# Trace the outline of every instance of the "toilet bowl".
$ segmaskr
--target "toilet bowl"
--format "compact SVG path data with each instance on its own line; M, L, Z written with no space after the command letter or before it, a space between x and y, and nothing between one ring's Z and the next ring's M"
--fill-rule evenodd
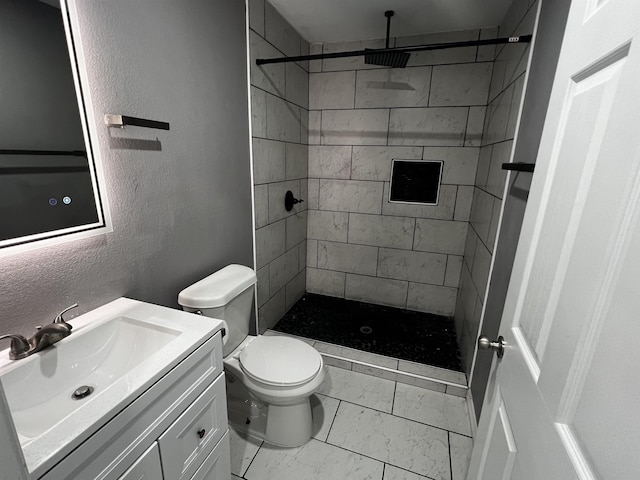
M223 361L227 377L229 421L248 433L276 446L289 447L301 446L311 438L313 422L310 396L318 389L325 377L325 370L322 357L314 348L298 339L278 336L253 336L248 334L256 277L253 269L238 265L230 265L181 291L178 300L184 310L223 320L226 324L223 340Z

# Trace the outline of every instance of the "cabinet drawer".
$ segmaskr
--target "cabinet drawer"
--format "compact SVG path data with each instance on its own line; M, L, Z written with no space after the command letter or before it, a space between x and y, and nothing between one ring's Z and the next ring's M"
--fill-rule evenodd
M221 374L185 411L158 439L160 450L164 475L166 480L190 479L227 430L227 415L224 374Z
M118 480L156 480L162 478L162 474L159 451L157 443L155 441L153 444Z
M229 432L227 431L220 441L204 461L191 480L227 480L231 478L230 459L230 445Z

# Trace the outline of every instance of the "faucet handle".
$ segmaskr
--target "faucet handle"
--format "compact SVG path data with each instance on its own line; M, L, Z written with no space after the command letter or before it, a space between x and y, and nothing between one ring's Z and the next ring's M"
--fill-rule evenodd
M57 315L54 320L53 323L58 323L65 324L69 329L69 330L73 329L71 325L64 321L63 316L65 313L74 308L78 307L78 303L74 303L74 304L66 308Z
M27 356L30 345L28 341L24 336L17 334L9 334L0 336L0 340L8 338L11 338L11 342L9 356L11 360L21 359Z

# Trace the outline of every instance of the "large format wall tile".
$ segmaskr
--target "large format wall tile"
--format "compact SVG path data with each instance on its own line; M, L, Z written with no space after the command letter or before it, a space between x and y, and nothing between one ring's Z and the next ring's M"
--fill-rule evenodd
M364 63L364 57L360 56L352 57L329 59L322 59L322 71L326 72L348 70L376 69L381 67L374 65L369 65ZM330 53L360 50L367 48L384 48L384 38L360 41L322 44L322 53Z
M412 53L407 66L447 64L475 62L477 49L473 47L466 48L458 48L446 50L436 50L416 52ZM462 30L460 31L446 32L429 34L400 37L396 39L396 47L422 45L426 44L443 43L478 40L478 30Z
M447 264L447 255L386 248L379 249L378 270L378 276L402 280L440 285L444 283Z
M394 159L416 160L422 158L423 147L403 147L381 146L354 146L352 155L351 166L351 179L366 180L389 181L390 177L392 161Z
M411 310L428 312L446 316L453 316L455 312L457 289L452 287L437 286L413 282L409 284L407 300L407 308Z
M257 267L260 268L266 265L285 252L286 236L286 232L285 221L283 220L256 230L256 249Z
M463 254L466 238L468 224L465 222L448 222L439 220L423 219L417 219L414 246L415 250L439 253Z
M309 108L312 110L337 109L350 109L354 108L355 85L355 71L346 71L344 72L335 72L315 73L309 74Z
M251 30L249 34L250 46L250 78L251 84L274 95L285 96L285 64L280 64L256 65L255 60L259 58L270 58L282 56L280 52L256 33Z
M306 268L307 275L306 279L308 292L339 297L344 297L345 281L345 273L313 268Z
M392 145L454 146L463 146L468 112L468 108L460 107L436 107L434 108L397 108L391 109L389 124L389 135L388 142Z
M301 121L301 113L299 107L278 97L269 94L267 97L267 138L295 143L300 143Z
M306 179L308 175L308 146L294 143L286 143L286 163L285 168L287 180L298 179Z
M345 298L360 301L404 308L406 303L407 289L407 282L397 280L375 277L371 277L359 275L347 274L345 292Z
M378 182L339 180L327 180L321 179L319 187L319 208L324 210L343 211L362 213L379 214L381 210L383 190L383 182Z
M309 239L324 240L339 242L347 242L348 232L348 213L344 212L339 212L315 210L308 211L308 226L307 235Z
M450 65L433 66L433 75L429 101L429 106L457 106L486 105L492 70L492 63L474 63Z
M389 111L385 109L361 109L359 110L324 110L322 114L321 125L322 143L328 145L386 145L389 127Z
M289 101L301 107L308 109L309 105L309 74L301 68L297 63L286 63L286 93L285 98Z
M293 27L279 14L269 1L265 1L265 38L283 53L287 56L296 56L300 55L301 42L300 37Z
M356 273L368 275L375 275L377 266L377 248L368 246L322 241L318 241L318 268L350 273Z
M277 141L253 138L253 158L254 184L262 184L280 181L284 181L286 176L285 171L285 155L286 147L285 143Z
M309 146L309 176L319 178L328 178L349 179L351 170L351 146Z
M410 250L412 248L415 225L415 219L411 218L374 215L367 215L353 213L349 215L348 236L349 243L386 247L406 249Z
M429 107L429 94L431 83L431 67L413 67L415 68L363 70L358 72L355 87L355 108L386 108L409 107Z

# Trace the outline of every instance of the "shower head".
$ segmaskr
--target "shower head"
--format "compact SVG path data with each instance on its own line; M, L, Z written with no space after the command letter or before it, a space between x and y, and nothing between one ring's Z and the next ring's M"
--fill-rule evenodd
M410 57L410 54L405 52L381 52L375 49L366 49L372 53L365 53L365 64L384 66L394 68L405 68ZM390 10L385 11L385 17L387 17L387 28L385 49L389 49L390 31L390 26L391 18L394 14L394 11Z

